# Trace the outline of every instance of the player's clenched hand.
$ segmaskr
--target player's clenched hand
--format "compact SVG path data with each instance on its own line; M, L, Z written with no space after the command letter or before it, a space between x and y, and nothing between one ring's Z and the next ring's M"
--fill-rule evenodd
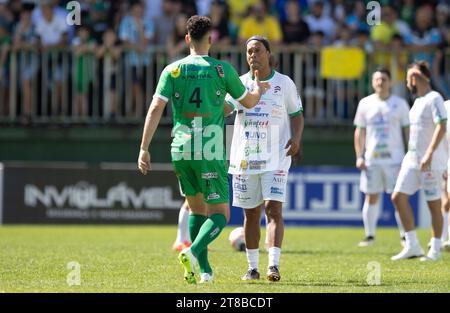
M358 157L356 161L356 167L360 170L366 170L367 167L366 166L364 158L360 157Z
M285 147L285 149L289 148L289 149L286 154L286 156L295 156L298 154L300 147L300 145L298 141L294 140L292 139L293 138L289 139Z
M263 94L268 90L270 89L270 84L267 82L261 82L259 78L259 71L257 70L256 69L254 73L255 75L255 81L257 88L259 88L261 94Z
M147 174L147 171L151 170L150 161L150 155L148 151L146 150L141 149L139 154L138 163L138 167L142 174L145 175Z

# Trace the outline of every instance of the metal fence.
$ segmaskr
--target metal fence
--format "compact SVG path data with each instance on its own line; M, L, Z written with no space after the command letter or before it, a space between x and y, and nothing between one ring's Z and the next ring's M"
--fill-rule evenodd
M175 60L170 60L164 48L153 47L144 52L130 51L122 51L118 54L108 53L99 58L94 52L78 54L69 49L48 50L25 49L8 51L5 64L1 70L0 91L0 123L18 123L25 124L92 123L137 124L143 121L161 72L165 66ZM371 93L371 72L378 65L383 64L390 67L394 84L393 92L407 98L405 86L405 71L407 63L414 59L418 52L402 51L402 56L384 52L366 53L366 64L364 72L357 80L346 80L324 79L320 74L321 61L320 50L302 47L280 47L275 53L279 71L291 77L297 85L304 106L306 123L316 125L351 125L359 99ZM248 69L244 50L240 47L229 47L225 49L211 51L211 56L230 62L239 73L245 73ZM444 97L449 97L450 81L450 50L445 50L439 77L433 77ZM168 104L161 123L168 124L172 123L170 106ZM426 52L432 57L433 52Z

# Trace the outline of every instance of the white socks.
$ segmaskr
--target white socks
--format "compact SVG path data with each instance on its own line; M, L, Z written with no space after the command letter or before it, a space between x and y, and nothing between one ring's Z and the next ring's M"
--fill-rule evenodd
M444 212L443 215L443 231L441 239L443 241L449 240L449 229L450 229L448 221L449 214L448 212Z
M407 247L411 247L419 244L417 237L416 232L415 230L411 230L413 231L405 232L406 244Z
M378 220L379 213L378 211L379 207L378 203L376 204L372 204L372 205L367 201L364 202L362 213L365 231L367 237L371 236L374 237L375 235L376 227Z
M246 249L246 252L249 269L258 269L259 257L259 249Z
M399 214L397 210L395 210L395 217L397 224L398 227L400 232L400 237L405 237L405 231L400 218Z
M436 253L440 253L441 243L441 239L439 238L434 238L434 236L431 240L431 244L430 251L432 251Z
M268 266L279 266L280 261L279 263L281 252L281 248L275 247L271 247L268 249L269 255L269 261Z
M176 242L181 243L185 241L190 241L189 228L188 230L189 211L187 207L183 203L183 205L180 209L178 219L178 226L177 233Z
M259 257L259 249L246 249L246 252L248 264L249 269L258 269ZM268 266L279 266L280 262L281 248L275 247L270 247L268 250Z

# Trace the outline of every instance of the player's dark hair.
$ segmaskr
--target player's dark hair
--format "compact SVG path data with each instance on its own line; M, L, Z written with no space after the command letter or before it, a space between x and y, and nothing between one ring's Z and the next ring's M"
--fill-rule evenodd
M421 73L426 77L428 81L431 79L431 73L430 68L428 62L421 60L416 60L408 66L408 70L412 68L418 68Z
M203 16L194 15L188 19L186 28L189 35L194 41L199 41L211 30L212 24L211 26L211 21L209 17Z
M377 66L374 71L373 73L379 72L388 76L389 79L391 79L391 74L390 72L386 67L382 66Z
M253 40L261 42L269 53L271 52L270 45L270 44L267 38L262 36L256 35L251 37L246 41L246 46L250 41L254 41Z

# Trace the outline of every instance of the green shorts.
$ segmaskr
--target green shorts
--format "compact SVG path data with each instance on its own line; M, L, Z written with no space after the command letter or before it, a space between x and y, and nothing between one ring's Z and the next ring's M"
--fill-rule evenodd
M179 180L182 191L186 196L195 196L199 193L203 193L204 202L213 204L218 203L229 203L229 180L225 161L185 160L181 160L179 161L172 161L175 172Z

